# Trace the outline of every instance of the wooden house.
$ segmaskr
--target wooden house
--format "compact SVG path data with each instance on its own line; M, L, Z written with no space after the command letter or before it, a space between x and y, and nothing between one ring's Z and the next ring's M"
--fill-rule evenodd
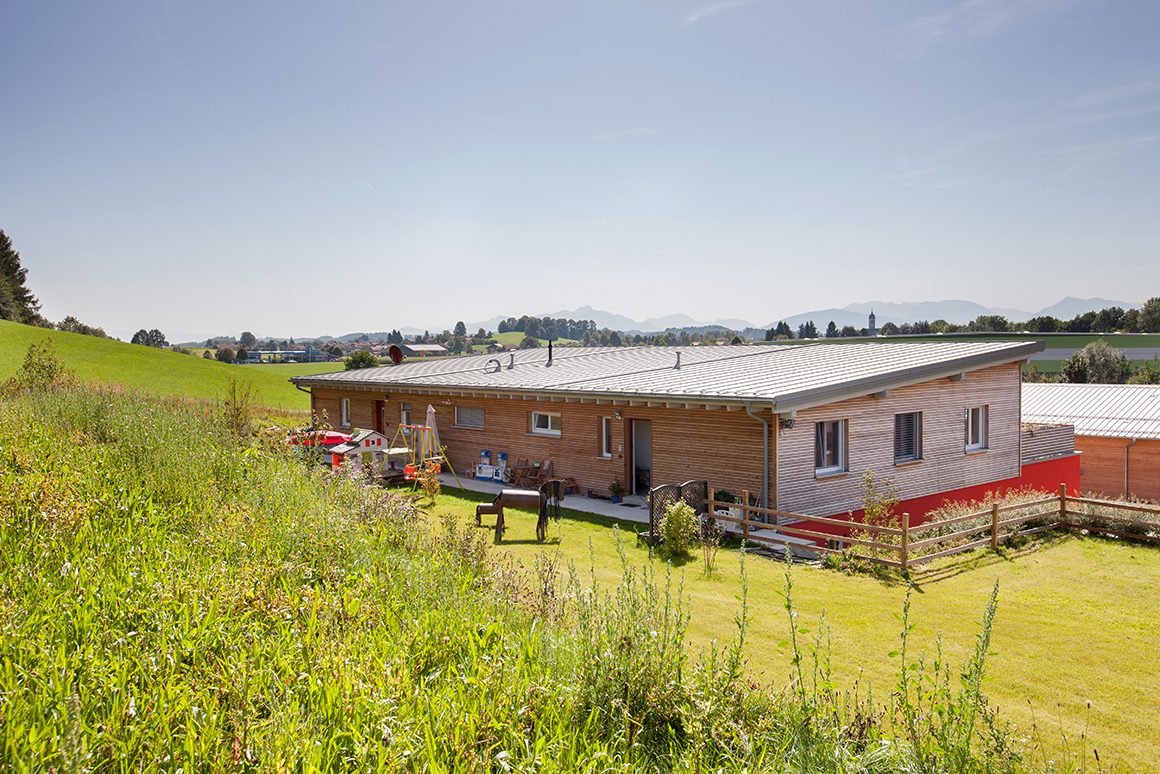
M1023 418L1028 423L1066 423L1074 426L1076 449L1082 453L1080 483L1083 490L1107 495L1160 500L1160 385L1135 385L1030 383L1023 386Z
M568 348L406 362L396 366L296 377L291 381L311 391L312 406L347 428L369 428L389 435L434 405L449 460L459 470L471 470L482 448L507 451L511 459L553 460L556 476L575 479L581 492L606 493L616 480L631 494L643 495L654 485L704 478L719 490L748 491L755 501L783 510L821 516L858 511L863 501L862 476L867 469L893 481L911 515L923 513L949 499L981 497L985 492L1034 482L1055 491L1061 482L1078 485L1078 461L1067 444L1025 463L1020 418L1020 364L1043 344L991 342L864 342L841 344L650 348Z

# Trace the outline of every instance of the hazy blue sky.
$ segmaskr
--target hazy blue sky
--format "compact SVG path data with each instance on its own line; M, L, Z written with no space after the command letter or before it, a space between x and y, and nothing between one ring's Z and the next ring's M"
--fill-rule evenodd
M1137 300L1160 293L1160 5L1154 0L972 0L954 2L729 0L701 3L621 0L465 2L7 2L0 7L0 224L12 236L50 319L70 314L119 332L157 326L177 338L241 331L301 335L415 325L437 328L507 313L546 312L587 304L640 318L679 311L701 318L742 317L761 324L795 312L858 301L966 298L990 305L1037 309L1067 294Z

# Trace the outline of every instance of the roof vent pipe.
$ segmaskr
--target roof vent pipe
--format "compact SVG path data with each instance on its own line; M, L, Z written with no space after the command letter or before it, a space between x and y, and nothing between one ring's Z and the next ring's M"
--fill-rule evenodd
M510 354L510 358L508 367L508 370L512 370L514 367L514 352Z
M549 340L548 349L548 359L546 365L550 367L553 363L553 345L552 340Z
M678 351L676 354L676 362L674 368L679 370L681 367L681 352Z

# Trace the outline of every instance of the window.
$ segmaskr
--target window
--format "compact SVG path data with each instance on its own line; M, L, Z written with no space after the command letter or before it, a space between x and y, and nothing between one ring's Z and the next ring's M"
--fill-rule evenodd
M605 458L612 458L612 417L602 417L600 425L600 442L601 456Z
M922 459L922 412L913 412L895 415L894 456L895 464L911 462Z
M346 427L350 427L350 400L345 398L341 399L341 426Z
M404 402L400 404L400 410L399 423L401 427L401 431L404 438L409 438L412 432L407 426L412 424L411 404Z
M535 434L557 436L561 436L561 416L557 413L533 412L531 416L531 432Z
M988 445L988 406L984 405L967 409L965 418L966 422L965 445L966 451L976 451L986 449Z
M835 421L822 422L816 423L816 435L815 466L817 474L834 474L846 471L846 423L843 419Z
M484 425L484 409L480 408L455 406L455 426L459 427L475 429L483 429Z

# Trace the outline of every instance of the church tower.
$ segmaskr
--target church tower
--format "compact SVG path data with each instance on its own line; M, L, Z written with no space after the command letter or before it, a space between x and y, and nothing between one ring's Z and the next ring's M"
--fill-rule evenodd
M876 317L872 309L869 314L868 325L868 335L873 336L877 335L876 321Z

